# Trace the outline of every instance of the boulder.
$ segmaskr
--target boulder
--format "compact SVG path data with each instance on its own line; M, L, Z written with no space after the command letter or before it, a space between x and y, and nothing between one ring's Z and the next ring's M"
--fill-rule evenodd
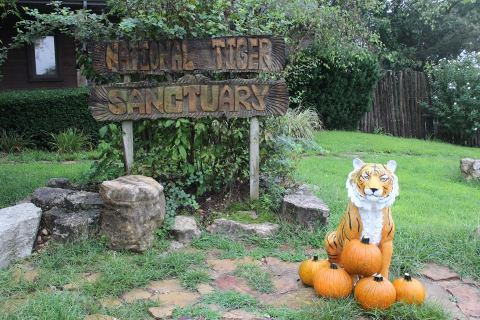
M476 179L480 179L480 159L465 158L460 161L460 169L465 179L469 180Z
M101 197L98 193L83 191L78 191L67 195L65 199L65 205L68 209L76 211L77 210L81 210L98 209L103 207L103 201Z
M54 207L63 207L66 205L65 201L66 197L70 194L75 193L75 191L70 189L55 188L47 187L43 187L35 190L32 195L32 203L41 208L45 211L50 209Z
M25 203L2 209L0 209L0 268L8 266L13 261L30 255L32 250L39 226L42 213L41 209L31 203Z
M200 229L197 225L196 220L192 217L184 216L178 215L180 216L176 216L172 227L171 232L176 240L182 243L188 243L192 241L192 239L200 237L201 233Z
M277 224L270 223L252 224L246 224L235 221L221 218L223 219L216 219L212 225L207 228L209 232L219 234L223 234L234 240L240 239L244 235L253 235L258 236L262 238L268 238L274 236L277 231L278 231L279 227Z
M47 183L47 187L56 188L68 189L72 189L72 185L69 179L60 177L61 178L54 178L50 179Z
M291 194L288 194L284 196L280 215L289 222L302 225L311 229L318 224L326 225L330 211L329 207L320 199L314 195L304 187Z
M100 187L100 194L105 205L101 211L101 233L107 237L107 242L109 247L116 250L130 250L139 252L147 250L153 245L155 230L160 226L164 219L165 213L165 198L162 185L153 179L148 177L137 175L129 175L110 181L104 181Z
M43 226L49 230L53 239L60 242L70 242L92 238L98 235L100 214L100 209L96 208L74 212L72 212L64 208L59 208L55 207L43 213Z

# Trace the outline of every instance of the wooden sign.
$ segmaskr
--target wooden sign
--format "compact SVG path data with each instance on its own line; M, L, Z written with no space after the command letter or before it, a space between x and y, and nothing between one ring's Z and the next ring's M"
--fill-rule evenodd
M277 72L283 69L285 62L285 44L283 39L261 36L243 36L241 37L228 37L205 39L170 40L154 41L119 41L94 43L91 47L93 62L93 68L100 73L109 73L130 74L134 73L149 74L161 74L165 72L178 72L198 70L203 71L252 72Z
M289 101L287 87L285 81L272 81L264 82L252 79L248 80L206 81L199 83L183 83L154 85L146 83L129 83L101 86L93 88L90 97L89 104L93 117L98 121L120 121L131 120L186 117L190 118L211 117L238 117L242 118L271 115L283 115L287 110Z

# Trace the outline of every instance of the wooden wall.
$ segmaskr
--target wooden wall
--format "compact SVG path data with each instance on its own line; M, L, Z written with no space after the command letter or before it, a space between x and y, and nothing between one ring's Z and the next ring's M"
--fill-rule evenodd
M75 45L73 39L62 35L57 35L55 40L58 46L58 61L60 69L60 79L53 81L54 80L33 81L29 78L28 69L28 56L26 47L15 49L9 51L7 59L0 71L3 77L0 81L0 91L16 89L54 88L77 87L77 78ZM15 21L8 21L0 29L0 38L4 43L8 43L14 34L13 25Z
M406 137L425 138L429 136L433 133L433 118L421 105L422 102L429 103L429 94L427 78L423 72L408 70L394 72L389 70L378 83L374 93L372 109L361 120L359 126L360 131L369 132L381 131L396 136Z

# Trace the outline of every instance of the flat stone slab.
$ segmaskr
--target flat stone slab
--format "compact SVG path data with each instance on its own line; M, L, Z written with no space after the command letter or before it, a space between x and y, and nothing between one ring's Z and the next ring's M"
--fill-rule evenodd
M224 320L260 320L265 319L265 318L246 311L244 310L239 309L237 310L232 310L227 312L223 314L221 319Z
M473 318L480 318L480 294L479 289L470 285L462 283L456 286L448 288L447 291L453 295L457 299L457 304L461 311L467 316Z
M190 243L193 239L201 237L201 231L197 225L196 220L192 217L179 215L175 217L173 225L170 230L176 240L182 243Z
M277 224L270 223L252 224L246 224L235 221L221 218L223 219L216 219L212 225L208 227L208 231L215 234L222 234L232 239L236 240L240 239L243 235L254 235L263 238L269 238L275 235L279 228Z
M312 194L301 192L285 195L284 195L280 215L288 221L305 226L305 227L312 228L319 224L326 225L330 212L329 207L320 199Z
M152 282L147 285L147 289L151 290L153 292L161 294L172 292L174 292L183 291L184 289L181 285L180 281L177 279L165 279L167 280L154 281Z
M144 289L143 289L137 288L139 289L134 289L128 292L123 294L121 297L125 302L130 303L141 300L146 300L151 298L152 297L152 293Z
M157 294L153 296L150 300L160 303L163 306L168 306L185 307L192 304L196 303L201 296L197 293L187 291L183 290L185 291L171 292L163 294Z
M8 266L13 261L29 256L31 253L40 223L42 212L40 208L31 203L25 203L9 207L0 210L0 268Z
M448 268L437 264L431 263L427 264L425 268L421 271L421 274L430 279L435 281L448 280L460 279L460 276L456 273L452 271Z
M157 307L152 307L148 309L149 314L155 319L166 319L171 317L176 307L177 306L172 305L171 306Z

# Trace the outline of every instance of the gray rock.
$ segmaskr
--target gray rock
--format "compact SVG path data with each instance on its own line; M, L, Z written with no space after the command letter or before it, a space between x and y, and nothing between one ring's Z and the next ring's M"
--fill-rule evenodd
M207 228L209 232L219 234L223 234L234 240L240 239L243 235L253 235L258 236L262 238L268 238L274 236L277 231L278 231L279 227L277 224L270 223L252 224L244 224L236 221L224 219L216 219L212 225Z
M65 205L68 209L76 211L77 210L86 210L98 208L103 208L103 201L100 194L92 192L82 191L78 191L67 195L65 199Z
M100 209L96 208L74 212L69 211L64 208L59 208L55 207L43 213L43 225L51 234L53 239L60 242L71 242L88 239L97 236L99 228Z
M176 216L172 227L171 232L176 240L183 243L188 243L192 241L192 239L200 237L202 231L198 227L196 221L193 217L184 216L178 215L180 216Z
M56 220L55 225L52 231L52 238L58 241L65 242L71 242L93 238L98 235L99 226L100 210L98 209L90 209L90 210L74 212Z
M61 177L57 178L54 178L50 179L47 183L47 187L56 188L68 189L72 189L72 185L69 179Z
M326 225L330 211L329 207L321 200L309 192L302 191L290 194L284 196L280 215L288 221L305 226L311 229L318 224Z
M63 207L66 205L65 200L68 195L74 193L75 191L70 189L66 189L46 187L42 187L35 190L32 195L32 203L41 208L45 211L50 209L54 207Z
M182 249L186 246L186 244L178 241L171 241L169 247L169 251L176 251Z
M32 250L39 226L42 213L41 209L31 203L25 203L2 209L0 209L0 268L5 267L15 260L29 256Z
M109 247L116 250L130 250L139 252L149 249L153 244L155 230L160 226L164 219L165 211L165 198L162 185L153 179L148 177L136 175L131 175L118 178L111 181L104 181L100 187L100 194L104 203L104 207L101 212L101 233L106 235Z
M476 179L480 179L480 159L465 158L460 161L460 169L465 179L469 180Z

